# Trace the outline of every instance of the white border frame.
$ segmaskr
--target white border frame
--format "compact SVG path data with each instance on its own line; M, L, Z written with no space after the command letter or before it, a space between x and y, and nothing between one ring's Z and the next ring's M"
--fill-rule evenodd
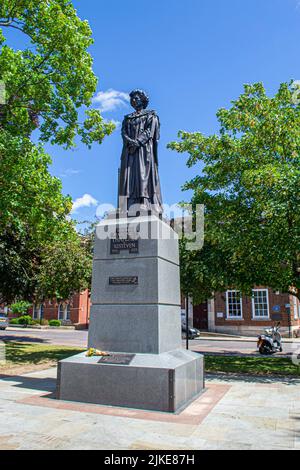
M227 290L226 293L226 320L234 320L239 321L243 320L243 308L242 295L240 295L240 304L241 316L237 317L238 316L229 316L229 303L228 294L229 292L242 293L238 290Z
M269 290L266 288L263 288L259 289L252 289L252 293L257 292L267 292L267 297L266 295L267 302L267 306L268 316L256 316L255 313L255 306L254 295L252 295L252 320L257 320L255 321L264 320L270 320L270 313L269 294Z

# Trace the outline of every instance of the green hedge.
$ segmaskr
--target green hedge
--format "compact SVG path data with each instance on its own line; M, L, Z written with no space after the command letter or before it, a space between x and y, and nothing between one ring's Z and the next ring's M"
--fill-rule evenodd
M22 325L26 327L26 326L30 325L34 325L38 323L37 321L33 320L31 316L29 315L24 315L18 318L16 318L10 319L10 324L13 325Z
M49 321L49 326L56 327L60 327L61 325L61 321L56 319L53 319Z
M18 319L18 324L21 325L25 326L25 327L29 325L33 325L34 323L31 317L32 316L26 315L22 316Z

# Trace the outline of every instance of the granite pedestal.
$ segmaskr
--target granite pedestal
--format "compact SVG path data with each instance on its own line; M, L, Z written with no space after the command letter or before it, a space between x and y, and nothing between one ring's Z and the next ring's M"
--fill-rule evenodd
M111 353L109 358L87 357L83 354L59 362L58 379L58 395L59 399L115 406L120 406L168 412L175 412L201 393L204 387L203 368L203 356L182 349L181 329L178 236L168 225L156 216L133 219L106 219L97 226L94 252L90 323L89 330L88 346Z

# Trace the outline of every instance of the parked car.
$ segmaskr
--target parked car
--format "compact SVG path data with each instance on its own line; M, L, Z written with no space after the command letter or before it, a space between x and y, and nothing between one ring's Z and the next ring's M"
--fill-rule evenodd
M0 330L4 330L9 326L9 322L8 317L4 314L0 313Z
M192 340L194 340L196 338L200 337L200 332L199 330L195 328L189 327L189 331L188 338ZM186 325L184 324L182 324L182 335L185 339L186 337Z

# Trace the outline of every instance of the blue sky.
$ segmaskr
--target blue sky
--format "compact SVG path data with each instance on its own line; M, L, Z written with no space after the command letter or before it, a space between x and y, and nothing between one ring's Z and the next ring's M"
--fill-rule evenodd
M160 173L164 201L169 205L188 197L188 193L182 193L181 186L196 173L200 171L200 167L191 169L186 168L186 158L166 149L167 142L176 139L178 130L200 131L208 135L217 131L216 111L221 107L227 107L242 91L244 83L263 82L269 93L273 93L281 82L300 78L299 56L300 40L300 2L296 0L212 0L73 0L80 17L88 20L92 28L95 42L90 51L94 59L94 70L99 78L98 92L104 92L101 98L106 98L108 89L120 92L123 104L104 113L105 118L122 121L124 114L131 112L123 95L138 87L146 90L151 97L150 107L157 110L161 120L161 139L159 148ZM79 219L92 219L96 211L96 203L116 203L117 175L122 145L119 128L100 146L95 144L91 151L80 144L74 152L47 145L47 149L53 158L52 173L62 178L64 192L70 194L74 201L88 194L82 204L94 203L89 207L83 207L77 202L78 209L73 216ZM108 109L111 103L102 100L102 104Z

